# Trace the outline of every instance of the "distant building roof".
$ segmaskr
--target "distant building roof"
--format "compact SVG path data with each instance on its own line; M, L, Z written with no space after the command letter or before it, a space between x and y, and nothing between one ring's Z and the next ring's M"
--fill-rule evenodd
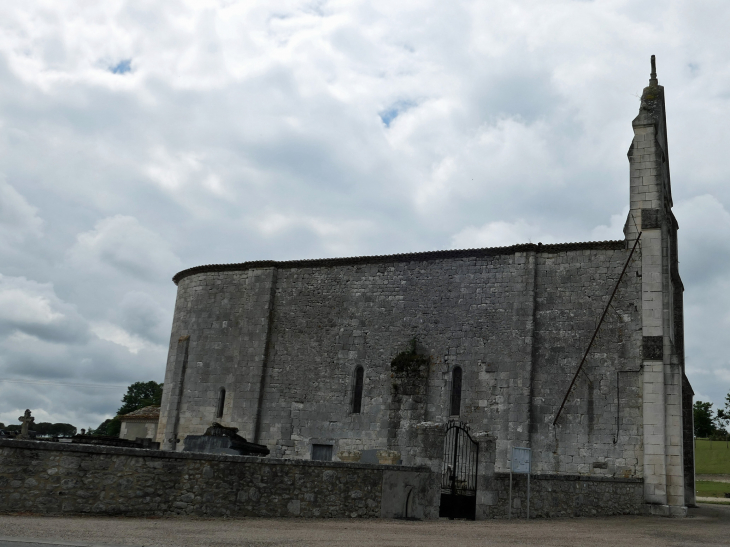
M160 406L148 406L120 416L121 421L156 421L159 419L160 411Z

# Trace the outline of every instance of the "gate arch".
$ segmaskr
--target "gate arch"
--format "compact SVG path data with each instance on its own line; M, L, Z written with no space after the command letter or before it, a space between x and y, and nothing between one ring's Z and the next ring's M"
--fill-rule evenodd
M449 421L444 438L441 486L441 500L439 513L441 517L475 519L477 479L478 449L478 443L470 436L469 427L466 423L458 421Z

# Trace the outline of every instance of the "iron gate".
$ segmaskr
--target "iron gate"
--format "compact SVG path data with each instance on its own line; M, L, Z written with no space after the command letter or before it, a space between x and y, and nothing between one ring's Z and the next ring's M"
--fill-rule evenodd
M453 421L448 424L445 435L442 471L440 517L475 519L478 452L478 443L471 438L468 425L462 422Z

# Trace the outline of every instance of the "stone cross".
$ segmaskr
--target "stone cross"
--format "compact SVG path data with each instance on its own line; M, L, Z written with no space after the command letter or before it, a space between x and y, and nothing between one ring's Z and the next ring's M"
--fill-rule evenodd
M31 411L28 409L26 409L25 414L17 419L22 423L21 428L21 433L18 438L25 439L30 438L29 432L29 426L34 422L35 418L31 416Z

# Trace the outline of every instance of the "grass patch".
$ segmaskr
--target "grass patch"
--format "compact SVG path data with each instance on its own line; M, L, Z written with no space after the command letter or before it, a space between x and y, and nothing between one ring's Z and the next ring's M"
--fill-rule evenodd
M726 492L730 493L730 483L726 483L706 481L696 481L696 492L698 496L705 497L711 497L724 498Z
M730 474L730 443L723 441L711 441L703 439L696 439L695 444L695 472L699 474Z

